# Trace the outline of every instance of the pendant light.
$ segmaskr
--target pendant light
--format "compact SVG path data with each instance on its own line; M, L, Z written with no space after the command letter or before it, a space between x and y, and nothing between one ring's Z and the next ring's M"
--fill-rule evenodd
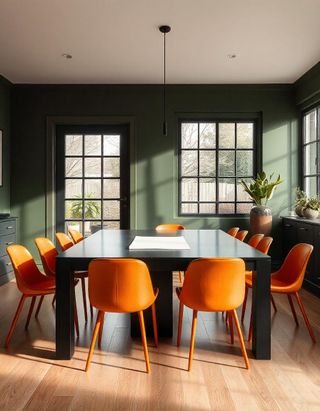
M171 27L167 25L163 25L159 27L159 31L163 34L163 135L167 137L167 130L166 111L166 34L170 32L171 31Z

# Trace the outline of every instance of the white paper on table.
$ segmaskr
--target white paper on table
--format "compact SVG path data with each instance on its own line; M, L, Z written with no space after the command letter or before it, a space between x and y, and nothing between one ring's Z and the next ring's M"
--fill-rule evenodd
M174 250L186 250L190 248L186 240L183 236L174 237L144 236L136 236L132 242L129 246L129 250L145 250L149 249Z

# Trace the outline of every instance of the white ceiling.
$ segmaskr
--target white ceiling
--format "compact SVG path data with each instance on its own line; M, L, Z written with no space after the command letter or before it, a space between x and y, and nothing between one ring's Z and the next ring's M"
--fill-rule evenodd
M162 82L162 36L157 29L160 24L172 25L172 32L167 35L167 83L291 83L320 60L320 0L22 0L0 0L0 73L14 83L66 83L153 84ZM62 52L74 55L70 61L61 57ZM230 59L226 56L233 53L237 55L237 59Z

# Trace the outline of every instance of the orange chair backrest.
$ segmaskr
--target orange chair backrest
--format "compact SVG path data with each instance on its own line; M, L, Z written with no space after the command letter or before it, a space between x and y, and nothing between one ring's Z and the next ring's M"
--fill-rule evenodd
M64 233L62 232L57 232L56 234L56 238L62 251L65 251L74 245L73 241Z
M268 254L272 241L273 243L273 238L271 237L266 236L259 242L256 248L259 251L265 254Z
M234 237L235 237L238 232L240 228L238 227L234 227L230 228L227 232L228 234Z
M74 243L76 244L83 240L84 238L84 236L78 231L74 229L68 228L68 231Z
M47 276L55 276L56 272L56 257L58 254L58 252L55 246L48 238L43 237L39 237L35 239L35 243L38 249L41 259L44 271Z
M156 227L156 231L163 232L172 232L180 230L184 230L186 228L182 225L176 224L161 224Z
M98 309L107 312L134 312L143 310L151 305L154 301L155 297L149 271L145 263L139 260L133 259L96 259L89 264L88 275L88 280L89 298L92 305Z
M43 274L39 270L30 252L22 245L15 244L13 245L9 245L6 250L10 258L14 271L18 288L22 293L27 294L30 287L40 279L43 278Z
M188 266L180 296L181 302L190 308L201 311L226 311L237 308L243 303L245 291L245 262L241 259L227 258L215 259L205 258L192 261Z
M239 231L236 235L236 238L241 241L244 241L245 237L247 236L248 232L247 230L243 230Z
M253 247L256 248L260 241L263 239L264 235L265 234L255 234L253 235L252 235L248 242L248 246L249 245Z
M293 286L292 291L297 291L301 288L307 266L310 257L313 250L313 246L309 244L305 243L299 243L292 247L292 248L287 255L282 265L278 271L272 274L272 276L288 285Z

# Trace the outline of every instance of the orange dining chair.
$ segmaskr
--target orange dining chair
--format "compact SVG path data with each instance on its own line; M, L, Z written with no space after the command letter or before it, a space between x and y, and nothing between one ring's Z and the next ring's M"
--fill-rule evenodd
M26 298L31 297L31 302L25 326L26 331L29 324L36 300L36 297L39 296L43 299L45 295L54 294L56 293L55 284L55 278L46 276L40 272L30 252L22 245L15 244L13 245L9 245L6 249L11 261L15 274L17 286L22 295L5 342L5 348L9 346L12 335L22 310Z
M271 293L286 294L288 299L294 320L297 326L299 326L298 320L294 306L292 296L295 296L296 299L309 333L311 340L315 343L316 339L301 299L299 294L304 278L307 265L313 249L312 245L305 243L298 243L289 252L282 265L279 270L271 274ZM249 287L253 284L248 280ZM252 330L249 334L249 338L251 339ZM251 331L252 329L252 323L251 325Z
M52 242L47 238L43 237L39 237L34 240L38 250L40 256L44 271L47 276L55 278L56 274L56 256L58 255L58 251ZM79 327L77 310L76 303L75 299L75 312L74 317L75 325L77 336L79 336ZM43 298L41 298L37 309L37 313L42 305ZM77 282L79 281L75 279L74 283L76 287Z
M256 234L252 235L248 242L248 246L249 245L252 247L256 248L257 246L264 236L264 234Z
M86 271L75 271L74 273L74 277L80 279L82 288L83 304L84 308L85 322L87 322L87 311L86 290L86 285L85 280L88 276L88 272ZM56 234L56 238L60 247L62 251L65 251L70 248L74 245L73 241L64 233L62 232L57 232ZM91 304L90 305L90 309L91 317L93 316L93 308Z
M159 291L153 289L149 271L145 263L139 260L133 259L95 259L89 265L89 296L91 304L98 309L98 314L87 359L85 371L88 371L91 361L96 339L99 332L98 346L101 346L104 316L106 312L129 313L138 312L143 347L147 373L150 373L150 367L145 328L143 311L151 306L152 310L153 329L154 335L155 345L158 346L158 338L155 302Z
M259 251L265 254L268 254L271 245L273 241L273 237L267 237L263 237L259 242L255 248ZM241 318L241 322L243 323L246 309L247 298L248 294L248 290L249 286L247 284L247 280L246 282L245 292L245 296L242 308ZM251 278L251 284L252 282L252 271L246 271L246 280L248 279ZM277 309L275 303L271 295L271 299L275 312Z
M227 232L227 234L232 235L230 236L235 237L237 234L240 228L238 227L234 227L230 228Z
M217 312L222 312L226 311L228 316L231 336L231 343L233 343L233 320L235 323L246 368L249 369L249 363L243 338L237 315L236 309L243 303L245 290L245 262L241 259L226 258L216 259L205 258L192 261L187 270L184 283L182 288L177 288L177 294L180 301L177 341L177 345L179 348L181 340L184 304L193 310L193 315L188 366L188 371L191 370L197 321L197 317L198 311Z
M175 232L180 230L184 230L186 228L182 225L176 224L161 224L155 227L157 232L166 233ZM183 272L179 271L179 280L181 284L183 280Z
M84 239L84 236L78 231L69 227L68 230L69 233L74 243L75 245Z
M248 232L247 230L242 230L238 232L237 233L235 238L241 241L244 241L245 237L247 236Z

